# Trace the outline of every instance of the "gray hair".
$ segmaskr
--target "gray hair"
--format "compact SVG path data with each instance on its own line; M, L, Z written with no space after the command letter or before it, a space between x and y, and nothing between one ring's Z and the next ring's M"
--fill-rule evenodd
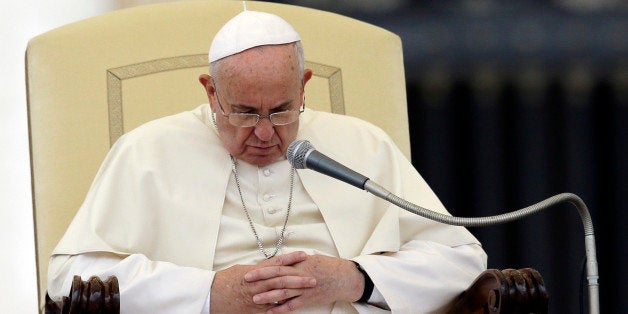
M304 50L301 41L295 41L294 44L297 56L298 68L298 74L300 79L303 80L305 65ZM223 58L210 63L210 74L214 80L218 79L220 72L222 61L227 58Z

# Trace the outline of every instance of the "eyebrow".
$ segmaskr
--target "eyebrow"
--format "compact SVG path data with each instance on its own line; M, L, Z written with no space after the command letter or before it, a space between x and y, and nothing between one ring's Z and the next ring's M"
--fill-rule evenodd
M257 111L258 109L253 106L245 104L229 104L232 110L245 111L249 110L252 111ZM287 101L285 102L280 104L270 109L271 112L276 112L290 110L288 109L294 101Z

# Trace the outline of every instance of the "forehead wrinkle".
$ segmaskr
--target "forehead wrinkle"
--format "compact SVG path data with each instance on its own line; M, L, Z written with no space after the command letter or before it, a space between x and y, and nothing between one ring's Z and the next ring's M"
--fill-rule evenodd
M259 46L251 48L235 55L228 57L220 61L219 73L216 73L221 77L227 79L243 75L247 76L267 72L273 73L278 69L286 69L295 74L297 80L300 80L298 70L298 62L296 54L296 49L291 49L295 44L287 44L285 45ZM278 58L278 54L283 56Z

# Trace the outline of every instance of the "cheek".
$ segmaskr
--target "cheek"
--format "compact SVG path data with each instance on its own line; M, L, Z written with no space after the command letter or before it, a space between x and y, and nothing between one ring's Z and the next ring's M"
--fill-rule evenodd
M298 123L294 123L277 130L277 134L279 137L283 145L284 149L285 150L296 138L298 131Z
M238 128L232 133L234 134L233 141L234 142L236 143L244 149L244 147L247 141L250 137L254 137L254 128Z
M245 143L251 132L250 130L241 128L237 128L230 125L227 126L223 125L219 133L223 142L229 153L233 155L237 155L241 154L245 147Z

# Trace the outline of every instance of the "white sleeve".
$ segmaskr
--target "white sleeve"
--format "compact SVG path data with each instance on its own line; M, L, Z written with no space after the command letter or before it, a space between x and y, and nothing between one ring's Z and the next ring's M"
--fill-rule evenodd
M115 254L104 252L92 252L78 255L53 255L50 260L48 275L48 293L53 300L59 300L64 296L69 296L73 275L80 275L84 281L93 276L98 276L104 280L112 275L117 277L120 289L120 309L122 313L209 313L209 296L215 272L197 268L180 266L167 262L158 262L149 260L146 256L139 254L133 254L124 258Z
M365 270L374 283L375 288L368 303L395 312L430 313L443 311L446 306L472 283L481 272L485 270L487 257L480 245L472 244L451 247L428 241L411 241L403 246L399 252L389 253L378 255L365 255L354 258Z

